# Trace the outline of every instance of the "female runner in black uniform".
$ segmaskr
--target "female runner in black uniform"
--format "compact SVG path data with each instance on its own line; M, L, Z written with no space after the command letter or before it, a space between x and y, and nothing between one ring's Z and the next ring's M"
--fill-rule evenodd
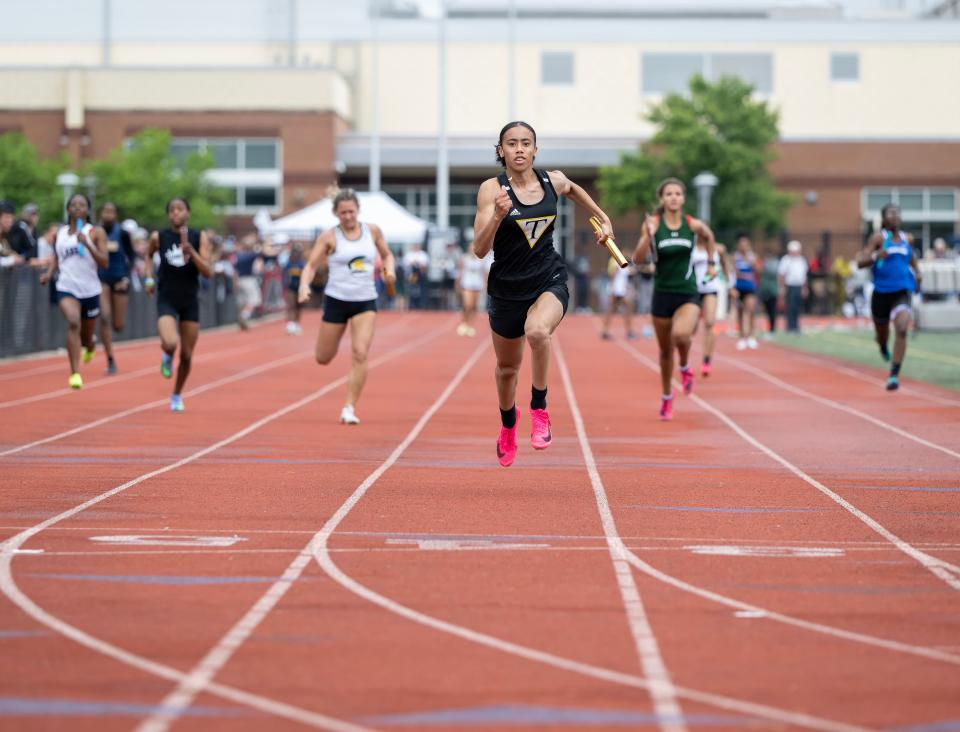
M565 195L601 220L603 233L597 233L598 244L613 233L609 218L580 186L573 183L560 171L545 172L532 167L537 150L535 131L527 122L509 122L501 131L496 149L497 160L506 170L497 177L485 180L479 189L473 251L481 259L493 248L494 260L488 279L489 318L497 361L496 380L502 428L497 442L499 463L506 468L513 463L517 450L517 432L516 385L523 354L524 338L529 342L532 362L531 443L534 449L547 449L552 439L549 416L546 409L547 378L551 349L551 335L565 314L569 299L566 264L552 244L559 195Z
M212 277L213 270L210 260L210 244L205 232L188 228L190 212L189 202L177 196L167 203L167 213L171 228L152 233L147 257L145 286L149 295L157 287L158 330L162 349L161 373L164 378L171 378L174 353L180 346L180 358L174 390L170 400L171 411L185 411L181 393L191 368L192 355L199 335L199 276ZM160 264L157 283L152 278L154 252L160 253Z

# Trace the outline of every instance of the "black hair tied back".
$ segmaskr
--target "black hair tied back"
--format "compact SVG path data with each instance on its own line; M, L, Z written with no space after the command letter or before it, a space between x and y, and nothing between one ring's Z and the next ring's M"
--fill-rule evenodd
M504 168L506 164L505 158L501 155L500 150L504 136L509 129L519 126L526 128L533 134L534 146L536 146L537 136L533 127L527 122L519 120L508 122L501 130L498 139L498 141L495 145L495 161Z

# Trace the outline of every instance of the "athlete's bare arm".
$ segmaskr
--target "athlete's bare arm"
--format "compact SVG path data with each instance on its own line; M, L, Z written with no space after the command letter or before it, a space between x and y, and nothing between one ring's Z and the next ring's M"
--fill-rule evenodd
M195 250L188 242L185 248L185 252L193 261L198 270L202 276L209 278L213 276L213 268L210 262L210 242L205 231L200 231L199 251Z
M373 224L368 224L375 245L380 255L382 262L384 280L389 283L396 283L395 258L388 246L386 242L380 227Z
M634 263L638 265L643 265L646 261L650 253L652 244L659 221L659 217L645 215L643 223L641 227L641 232L633 258Z
M512 207L512 201L505 188L501 187L496 177L484 181L479 190L477 202L477 213L475 218L473 250L476 256L482 259L491 250L497 229Z
M876 259L884 258L885 254L882 248L883 240L883 235L879 232L875 232L870 237L865 245L858 255L856 260L858 267L862 268L871 266Z
M695 234L705 242L707 250L707 271L712 277L716 276L716 268L714 264L714 258L716 250L716 244L715 237L710 227L704 221L697 219L691 219L691 227Z
M298 294L298 301L303 304L310 299L311 291L310 286L318 269L325 269L327 257L332 253L335 246L335 229L331 228L320 234L317 238L301 274L300 284Z
M87 245L90 250L91 255L99 267L104 268L108 267L109 257L107 246L107 238L103 229L99 226L95 226L88 235L78 231L78 241Z
M607 237L614 238L612 223L608 216L583 188L569 179L562 171L557 170L548 172L551 182L558 195L562 195L567 197L599 219L601 223L602 233L595 232L598 244L603 245Z
M152 295L155 289L154 270L154 255L159 249L159 232L155 231L150 234L148 249L145 259L145 290L148 295Z
M904 234L911 248L911 257L909 265L914 273L918 293L920 292L922 280L922 275L920 270L918 260L913 249L914 239L911 234Z

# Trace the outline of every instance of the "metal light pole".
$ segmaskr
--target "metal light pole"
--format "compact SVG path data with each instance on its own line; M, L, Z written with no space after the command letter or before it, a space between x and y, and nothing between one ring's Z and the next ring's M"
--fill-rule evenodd
M702 172L693 179L693 184L696 189L698 198L698 218L709 224L711 216L711 204L712 192L719 183L719 179L713 174L709 172Z
M507 12L508 28L508 120L516 120L516 25L517 15L516 0L509 0Z
M73 193L80 180L79 176L72 172L68 171L58 175L56 181L63 191L63 203L64 215L66 215L66 208L70 197Z
M440 5L439 33L438 106L438 147L437 170L437 225L442 228L447 228L449 224L449 165L447 131L447 99L446 18L447 12L445 0L441 0Z
M372 97L371 104L371 123L369 174L369 188L371 192L379 192L381 188L381 150L379 75L380 12L380 3L375 0L371 5L374 14L372 19L373 37L372 53L371 88Z
M297 0L288 0L288 33L287 44L288 66L293 67L297 65L297 4Z

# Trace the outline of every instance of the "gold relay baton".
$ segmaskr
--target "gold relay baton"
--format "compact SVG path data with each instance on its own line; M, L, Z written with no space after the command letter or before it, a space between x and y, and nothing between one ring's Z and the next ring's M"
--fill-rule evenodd
M384 267L381 272L385 287L387 295L392 298L396 296L396 292L395 283L389 280L386 275L387 271Z
M612 236L606 236L604 242L611 255L617 263L620 268L624 268L628 266L628 261L624 256L620 250ZM603 235L602 225L600 221L597 217L593 216L588 220L597 233Z

